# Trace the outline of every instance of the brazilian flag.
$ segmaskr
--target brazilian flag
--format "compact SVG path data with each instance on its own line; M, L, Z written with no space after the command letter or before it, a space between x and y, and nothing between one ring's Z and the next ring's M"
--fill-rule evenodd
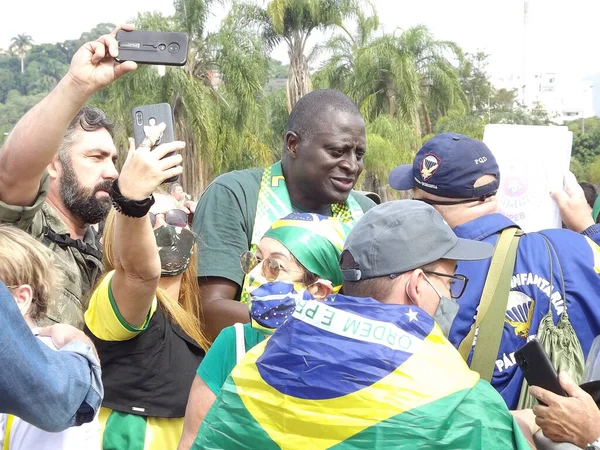
M335 295L322 302L314 300L299 300L293 316L268 339L248 352L230 375L202 424L192 449L288 449L309 450L332 449L340 450L377 449L526 449L530 448L499 394L476 373L471 371L429 315L415 306L384 304L374 300Z

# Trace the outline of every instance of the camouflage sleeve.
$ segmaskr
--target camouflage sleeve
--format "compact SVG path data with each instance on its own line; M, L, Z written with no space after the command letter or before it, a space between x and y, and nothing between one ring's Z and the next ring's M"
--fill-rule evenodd
M0 201L0 223L11 224L25 231L29 231L30 227L36 216L41 218L41 209L47 197L49 189L49 175L45 172L40 181L40 186L37 197L31 206L24 206L10 205Z
M121 315L112 294L111 283L114 271L110 271L104 278L92 294L88 308L85 314L85 322L88 328L98 339L109 342L114 341L122 341L131 339L147 329L149 322L157 308L157 298L154 299L152 305L145 322L141 327L137 328L129 324Z

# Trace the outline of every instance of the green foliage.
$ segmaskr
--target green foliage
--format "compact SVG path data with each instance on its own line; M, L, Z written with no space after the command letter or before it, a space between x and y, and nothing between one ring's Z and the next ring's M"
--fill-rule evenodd
M6 138L5 134L9 133L17 122L25 113L45 96L45 94L41 94L28 96L22 96L18 90L12 90L7 93L4 103L0 103L0 145L2 145Z
M287 46L290 63L286 92L287 108L289 112L298 100L312 89L308 65L310 57L307 53L306 44L313 31L317 29L324 31L333 27L344 29L343 21L359 14L363 0L270 0L265 9L252 3L238 3L234 8L239 7L242 15L249 26L260 30L262 39L268 50L272 50L276 45L283 41Z
M586 119L567 122L566 124L573 133L573 143L572 152L571 169L579 181L587 181L595 184L600 183L600 118L595 117Z
M481 139L487 123L552 124L551 120L541 108L527 110L518 104L516 90L495 89L487 73L487 55L483 53L465 54L455 43L436 39L423 25L384 34L375 11L363 0L271 0L263 2L264 8L253 1L233 1L231 10L216 32L207 32L206 25L214 6L224 3L220 0L174 0L175 12L171 17L155 12L140 12L134 20L138 29L187 32L190 38L188 62L184 68L167 68L161 71L151 66L143 66L96 95L91 101L117 120L115 143L122 151L128 147L127 137L132 135L131 110L134 106L163 102L171 104L174 115L176 137L185 141L183 182L188 192L197 197L211 180L224 171L268 165L280 157L289 110L294 103L314 86L341 90L356 102L365 117L368 149L358 187L379 193L384 200L395 196L387 185L387 175L396 165L411 162L416 150L436 133L455 132ZM29 35L14 37L10 52L0 52L0 143L22 115L52 89L66 72L73 54L85 43L111 31L116 26L103 22L76 39L54 44L35 45ZM574 134L572 169L581 181L600 182L600 118L568 123ZM305 46L313 30L336 29L340 31L310 52ZM281 41L286 44L290 61L289 67L269 57L270 51ZM310 76L307 65L317 57L325 58L319 69ZM350 33L343 24L351 18L356 26Z
M287 78L289 71L289 65L283 65L282 62L271 58L269 58L269 79L276 79Z
M123 148L126 144L126 137L132 135L130 110L137 105L166 102L172 105L177 138L186 142L183 180L187 191L197 197L211 180L224 171L268 164L272 162L274 136L270 124L270 100L262 93L268 80L269 62L264 44L257 33L244 25L245 18L240 9L234 6L216 33L206 33L205 21L210 13L210 3L199 0L176 0L176 14L169 18L156 13L139 14L136 23L138 29L186 30L191 38L187 65L183 68L167 68L162 77L154 67L142 67L107 88L97 95L94 100L97 105L117 118L118 122L127 125L117 136L117 143Z

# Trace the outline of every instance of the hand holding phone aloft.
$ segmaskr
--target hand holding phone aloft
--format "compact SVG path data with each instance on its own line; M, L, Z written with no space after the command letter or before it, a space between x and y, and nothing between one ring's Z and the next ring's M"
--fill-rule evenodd
M134 29L134 25L120 25L109 34L102 36L96 40L84 44L73 56L69 70L66 76L73 81L86 96L90 96L96 92L112 83L125 74L137 68L137 64L131 60L120 62L118 61L119 53L118 43L116 37L119 32L127 32Z
M185 142L175 141L154 146L165 129L165 124L161 122L159 126L149 127L147 137L136 150L133 138L129 139L130 147L126 161L119 177L119 188L123 196L129 199L140 201L149 197L166 180L172 177L176 177L182 173L183 169L181 165L182 157L179 152L185 147Z
M137 31L126 31L122 30L115 36L118 42L119 54L116 59L121 62L126 61L134 61L141 64L180 66L184 66L187 60L188 44L188 36L184 33L171 32Z

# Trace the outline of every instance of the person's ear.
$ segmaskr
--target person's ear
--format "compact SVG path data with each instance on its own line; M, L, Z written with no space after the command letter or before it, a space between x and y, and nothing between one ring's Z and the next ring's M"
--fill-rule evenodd
M62 166L59 159L57 155L55 155L50 162L47 167L47 171L50 177L55 179L58 178L60 173L61 173L62 167Z
M426 289L423 271L420 269L416 269L411 273L406 290L410 300L418 307L423 308L424 297L425 293L424 289Z
M324 280L320 279L308 288L308 292L317 300L322 300L328 297L332 293L333 289L331 282Z
M300 141L299 137L296 133L292 131L288 131L285 136L285 141L287 154L292 158L296 158L298 154L297 153L297 148Z
M12 294L22 315L25 316L30 310L33 297L33 290L29 284L23 284L12 290Z

